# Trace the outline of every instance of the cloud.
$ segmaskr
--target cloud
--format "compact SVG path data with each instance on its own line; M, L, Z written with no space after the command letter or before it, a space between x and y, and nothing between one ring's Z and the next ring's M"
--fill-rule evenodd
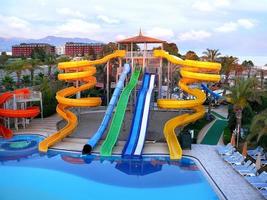
M195 1L197 2L193 3L192 8L194 8L196 10L204 12L211 12L223 7L227 7L230 6L230 1L228 0L215 0L211 1L212 0L208 1Z
M80 12L76 10L72 10L69 8L60 8L56 9L56 12L61 15L65 16L74 17L81 18L85 18L85 15L84 15Z
M223 24L222 26L215 28L215 31L219 32L223 32L227 33L228 32L232 32L238 30L240 28L250 29L254 27L256 24L253 20L247 19L238 19L237 21L233 22L228 22Z
M191 40L192 42L192 40L201 41L207 38L211 37L212 34L210 32L203 30L197 30L199 31L192 30L192 31L181 33L178 38L179 41L187 41Z
M247 29L251 29L252 28L256 25L255 21L248 19L240 19L236 21L238 22L237 23L241 26Z
M12 28L19 29L23 29L28 28L29 24L29 22L20 18L12 16L4 16L0 15L0 23L4 24L9 27Z
M108 24L118 24L120 21L116 19L108 17L109 16L102 15L98 15L97 18L104 22Z
M214 10L214 7L208 2L202 1L199 1L195 2L192 6L194 9L205 12L210 12Z
M232 32L237 30L238 26L238 24L234 22L227 22L229 23L224 23L222 26L215 28L215 31L220 32Z
M98 33L98 30L99 32L101 28L100 25L93 23L88 22L83 20L77 19L73 19L69 20L64 24L58 26L55 30L55 34L64 36L75 37L79 36L82 37L91 37Z
M13 16L9 16L3 15L0 14L0 36L7 37L24 37L31 33L31 24L27 21L21 18Z
M174 33L172 29L163 28L157 27L155 27L150 30L146 31L146 34L150 36L162 38L172 38L174 35Z
M128 37L124 36L126 35L120 34L115 36L116 41L122 40Z

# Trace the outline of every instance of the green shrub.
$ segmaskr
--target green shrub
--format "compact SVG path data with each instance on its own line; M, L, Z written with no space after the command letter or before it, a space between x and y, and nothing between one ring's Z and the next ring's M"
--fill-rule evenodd
M56 108L58 103L56 99L56 92L61 89L62 89L63 85L63 83L59 81L53 81L49 80L46 76L45 78L44 76L42 84L40 86L40 91L42 92L43 106L43 113L44 117L47 117L55 113L56 113Z
M228 126L224 129L223 138L224 144L228 144L231 140L231 131L229 127Z

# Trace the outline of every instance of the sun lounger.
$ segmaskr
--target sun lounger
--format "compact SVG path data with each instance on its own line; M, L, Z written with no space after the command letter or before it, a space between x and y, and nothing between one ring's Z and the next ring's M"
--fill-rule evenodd
M222 150L221 150L217 152L221 155L231 155L237 150L233 147L229 147L229 148Z
M249 159L248 161L244 162L244 164L240 165L236 165L232 167L236 170L244 170L248 168L252 163Z
M251 165L246 168L248 169L237 170L238 172L239 173L243 176L256 176L257 170L255 164L254 163L252 164Z
M252 156L256 156L258 153L263 154L263 150L265 150L261 147L259 145L256 149L250 150L247 151L248 155Z
M263 171L265 172L263 172L257 176L253 177L245 177L246 180L250 183L267 183L267 172Z
M262 195L263 195L266 200L267 198L267 190L259 190Z
M251 183L251 185L252 185L256 188L262 190L267 190L267 183Z
M238 158L241 154L240 153L236 151L237 152L234 152L230 155L222 155L222 157L224 160L227 159Z
M241 165L244 161L245 159L246 158L241 155L240 155L238 156L237 156L233 158L225 159L225 161L233 165Z
M220 151L228 148L233 147L231 143L229 143L225 146L226 145L221 145L216 148L217 151Z

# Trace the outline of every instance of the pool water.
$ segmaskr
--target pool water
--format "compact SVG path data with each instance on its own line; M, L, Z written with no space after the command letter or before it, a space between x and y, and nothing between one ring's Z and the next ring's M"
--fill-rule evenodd
M121 199L125 200L150 199L173 199L200 200L219 199L193 160L188 158L184 158L178 161L171 161L168 157L160 156L148 156L138 159L123 159L119 156L109 157L108 158L91 155L92 156L82 156L76 153L49 152L46 154L39 154L36 147L41 138L35 136L31 138L23 136L15 136L12 140L4 141L0 138L0 200L84 200ZM5 155L5 152L12 155L14 156Z

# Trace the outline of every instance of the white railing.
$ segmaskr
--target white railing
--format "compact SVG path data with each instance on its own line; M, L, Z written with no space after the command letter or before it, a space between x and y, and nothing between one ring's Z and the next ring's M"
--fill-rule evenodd
M153 51L149 50L147 51L141 50L143 51L132 51L132 52L130 51L126 52L126 57L129 58L134 57L132 58L137 58L144 57L144 56L148 58L152 58L153 56Z

